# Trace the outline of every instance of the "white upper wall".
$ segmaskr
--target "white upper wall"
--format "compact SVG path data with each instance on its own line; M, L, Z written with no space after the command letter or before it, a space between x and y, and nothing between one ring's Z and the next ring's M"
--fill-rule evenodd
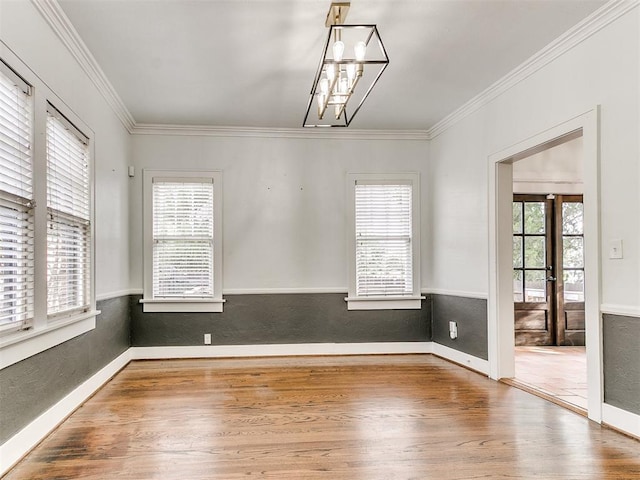
M130 135L74 58L41 16L31 1L0 1L0 56L16 56L25 64L94 132L95 152L94 166L95 176L96 293L99 298L129 289L129 213L127 165L130 161Z
M346 191L347 173L378 173L417 172L421 174L422 199L429 195L426 174L428 144L426 140L391 140L312 138L288 138L276 135L270 138L160 135L133 135L133 154L138 172L132 183L131 276L138 289L142 287L142 169L198 169L219 170L223 172L223 286L225 292L311 289L347 292L347 272ZM423 216L423 236L427 224ZM427 250L423 241L422 251Z
M473 113L447 129L430 142L430 182L431 202L425 205L429 209L432 255L427 282L428 288L455 291L487 292L488 277L487 184L489 155L495 153L601 105L600 210L601 215L602 303L639 309L640 303L640 250L639 89L639 13L636 7ZM611 239L623 239L624 259L608 260L608 244Z

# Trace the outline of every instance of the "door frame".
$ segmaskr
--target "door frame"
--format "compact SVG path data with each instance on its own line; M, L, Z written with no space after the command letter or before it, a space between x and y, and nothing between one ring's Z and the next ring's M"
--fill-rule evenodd
M602 422L603 385L600 266L600 229L599 154L600 136L599 129L600 107L596 107L488 156L489 229L488 233L489 247L488 344L489 375L492 379L513 378L515 374L513 295L512 288L512 236L513 162L563 142L572 135L583 137L584 208L585 288L585 327L587 366L588 417L597 422Z

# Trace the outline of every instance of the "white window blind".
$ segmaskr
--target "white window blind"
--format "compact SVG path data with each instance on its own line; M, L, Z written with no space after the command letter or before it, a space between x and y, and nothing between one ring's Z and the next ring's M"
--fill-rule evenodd
M214 186L211 179L153 179L153 297L158 299L167 298L211 298L214 294Z
M33 318L34 268L33 216L32 159L32 112L29 86L3 63L0 61L0 331L25 328L31 325Z
M47 181L47 303L49 316L89 310L90 302L90 218L90 184L88 139L53 107L49 105L48 110L46 136Z
M356 295L364 297L371 296L407 296L413 294L412 255L412 188L411 184L363 183L356 183L355 188L356 281Z

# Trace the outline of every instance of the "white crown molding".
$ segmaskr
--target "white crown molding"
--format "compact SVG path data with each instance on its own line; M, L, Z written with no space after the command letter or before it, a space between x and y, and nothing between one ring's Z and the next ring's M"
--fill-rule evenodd
M201 125L141 124L137 123L89 50L79 34L56 0L31 0L45 20L57 35L105 99L130 134L143 135L169 135L192 136L234 137L281 138L336 139L381 140L429 140L426 130L364 130L325 128L273 128L251 127L226 127Z
M145 124L136 124L130 133L137 135L163 135L188 136L237 137L274 138L334 139L373 140L417 140L424 141L429 139L426 131L422 130L363 130L340 128L277 128L255 127L228 127L199 125Z
M133 130L135 121L118 94L109 81L101 68L56 0L31 0L40 13L64 44L112 109L129 132Z
M251 127L228 127L199 125L143 124L137 123L89 50L79 34L56 0L31 0L45 20L57 35L105 99L130 134L143 135L209 136L216 137L293 138L320 139L394 140L429 140L426 130L364 130L325 128L273 128Z
M119 118L129 133L139 135L164 135L232 137L282 138L383 140L431 140L455 124L505 92L640 4L640 0L612 0L574 27L562 35L482 92L445 117L427 130L362 130L327 128L289 128L231 127L148 124L137 124L133 117L91 53L56 0L31 0L38 10L80 65Z
M489 103L494 99L513 87L579 44L640 4L640 0L612 0L552 42L479 94L445 117L427 130L427 137L432 140L452 126Z

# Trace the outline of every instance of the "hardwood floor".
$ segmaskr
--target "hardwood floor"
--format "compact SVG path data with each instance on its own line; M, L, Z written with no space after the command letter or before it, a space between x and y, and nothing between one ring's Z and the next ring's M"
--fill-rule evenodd
M539 393L557 400L586 414L587 406L587 379L586 352L584 346L521 347L515 347L515 380L527 387L534 393Z
M430 355L134 361L88 401L8 474L5 480L26 479L137 479L189 480L208 479L332 479L366 480L385 479L640 479L640 442L598 425L563 408Z

